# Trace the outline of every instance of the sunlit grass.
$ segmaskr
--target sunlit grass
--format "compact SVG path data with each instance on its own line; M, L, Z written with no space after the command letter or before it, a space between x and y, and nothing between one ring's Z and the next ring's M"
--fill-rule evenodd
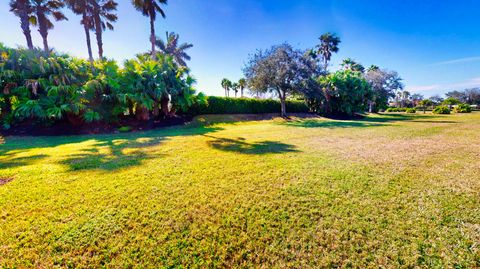
M201 126L201 122L230 121L236 117L202 119L193 126L127 134L68 137L7 137L0 144L0 178L14 179L0 186L0 267L46 267L61 266L84 267L295 267L446 267L471 268L480 266L480 112L467 115L450 115L446 116L393 114L375 115L361 121L338 121L319 118L226 123Z

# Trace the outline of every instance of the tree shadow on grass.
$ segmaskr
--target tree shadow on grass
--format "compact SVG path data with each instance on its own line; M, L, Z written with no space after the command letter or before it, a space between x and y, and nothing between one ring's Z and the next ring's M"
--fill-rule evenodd
M275 141L268 141L254 142L252 143L246 142L244 138L238 138L234 139L228 138L221 138L212 136L204 135L212 140L206 142L211 147L218 150L230 152L236 152L242 154L252 155L275 154L285 153L292 152L299 152L295 147L295 146Z
M282 123L287 126L307 128L350 128L369 127L384 126L384 124L378 123L367 122L359 121L345 121L339 120L335 121L327 120L308 119L304 120L293 120Z
M149 150L149 148L158 146L170 137L202 135L222 130L224 128L200 126L195 128L188 127L180 128L171 128L159 130L155 130L139 133L134 133L107 135L90 135L74 136L52 137L6 137L4 143L0 145L0 156L9 156L4 159L0 159L0 170L12 167L31 164L39 160L50 157L47 155L38 155L26 157L15 157L20 154L27 153L31 150L53 148L65 145L93 141L78 153L71 154L57 162L64 165L71 171L100 169L110 171L128 167L141 165L146 160L163 156L155 150Z
M434 119L439 117L437 116L429 115L407 114L374 114L360 119L344 120L340 120L321 118L321 117L310 119L290 120L282 123L283 125L296 127L311 128L355 128L376 127L387 126L391 122L400 122L405 121L421 123L423 122L428 123L455 123L452 121L435 121Z
M5 159L0 159L0 170L10 168L22 166L29 165L48 157L48 155L42 154L24 157L10 157L14 155L12 154L5 154L1 156L4 157L8 157Z

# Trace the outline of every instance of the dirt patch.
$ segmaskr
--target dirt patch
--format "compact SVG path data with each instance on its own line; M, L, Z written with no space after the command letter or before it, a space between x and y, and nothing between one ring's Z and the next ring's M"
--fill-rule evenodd
M14 179L12 178L0 178L0 186L4 185L12 181Z

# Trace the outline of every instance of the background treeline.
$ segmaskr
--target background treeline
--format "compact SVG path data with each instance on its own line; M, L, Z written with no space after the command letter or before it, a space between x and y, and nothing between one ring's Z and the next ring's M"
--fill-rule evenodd
M195 80L190 76L188 68L178 65L173 56L159 53L153 58L149 55L139 55L133 59L125 61L122 69L115 61L101 60L93 62L93 70L89 61L57 53L26 49L13 49L0 45L0 119L4 128L8 128L12 125L21 121L40 122L46 124L53 124L58 121L66 120L73 124L78 124L102 120L108 122L118 121L126 117L134 117L139 120L145 120L156 119L170 116L178 112L187 111L188 107L196 102L205 102L205 97L201 94L197 95L193 87Z

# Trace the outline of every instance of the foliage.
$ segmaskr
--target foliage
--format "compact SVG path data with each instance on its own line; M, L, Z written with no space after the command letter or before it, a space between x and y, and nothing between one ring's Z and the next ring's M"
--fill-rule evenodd
M459 103L461 102L457 99L452 97L449 97L443 101L442 104L442 105L446 105L450 107L450 110L453 105L461 104Z
M203 102L203 95L196 96L194 87L195 81L189 74L188 69L177 65L170 56L159 55L156 60L142 56L125 62L124 68L120 69L115 61L94 61L94 74L89 62L79 59L64 55L36 50L13 49L0 45L0 118L2 125L8 127L15 123L26 120L44 123L53 123L64 119L76 124L101 120L112 122L127 115L140 114L145 119L158 116L161 108L166 117L178 111L183 113L195 102Z
M380 68L376 66L372 66L368 68L364 75L365 78L370 85L372 90L372 94L369 100L369 111L372 112L377 111L381 109L386 109L389 99L395 97L395 92L402 90L404 86L400 77L397 72L385 70Z
M311 104L312 110L323 114L344 115L352 116L356 113L365 111L367 106L367 100L372 96L372 91L370 86L361 73L348 70L341 70L326 76L318 77L318 83L319 91L316 96L309 97L309 103Z
M276 100L270 99L239 98L232 98L211 96L207 98L208 102L195 104L189 110L189 114L193 115L212 114L252 114L275 113L280 113L280 102ZM288 101L286 101L286 109L292 113L305 113L309 112L309 109L303 101Z
M457 105L454 109L454 112L457 113L471 113L472 111L472 107L470 105L466 104L461 104Z
M316 46L316 50L317 51L309 53L316 59L320 57L323 63L323 69L326 73L327 72L329 63L333 54L334 53L338 53L339 49L339 45L341 42L340 38L335 34L333 33L326 33L322 35L321 35L319 39L320 40L320 44Z
M284 118L287 112L285 104L287 97L300 92L305 89L308 82L315 75L316 67L315 62L302 51L296 50L289 44L281 44L283 45L274 46L267 50L259 50L256 54L252 55L244 69L244 73L247 80L250 91L254 93L274 93L279 97L281 105L281 113Z
M179 35L172 32L166 32L166 41L158 38L156 39L155 44L159 49L163 53L172 56L178 65L186 67L187 66L186 61L189 61L191 58L186 51L194 46L192 44L188 43L179 44Z
M407 113L412 113L412 114L416 113L416 109L414 108L408 108L404 111Z
M437 106L433 111L434 114L450 114L451 112L450 108L447 106L441 105L443 106Z

